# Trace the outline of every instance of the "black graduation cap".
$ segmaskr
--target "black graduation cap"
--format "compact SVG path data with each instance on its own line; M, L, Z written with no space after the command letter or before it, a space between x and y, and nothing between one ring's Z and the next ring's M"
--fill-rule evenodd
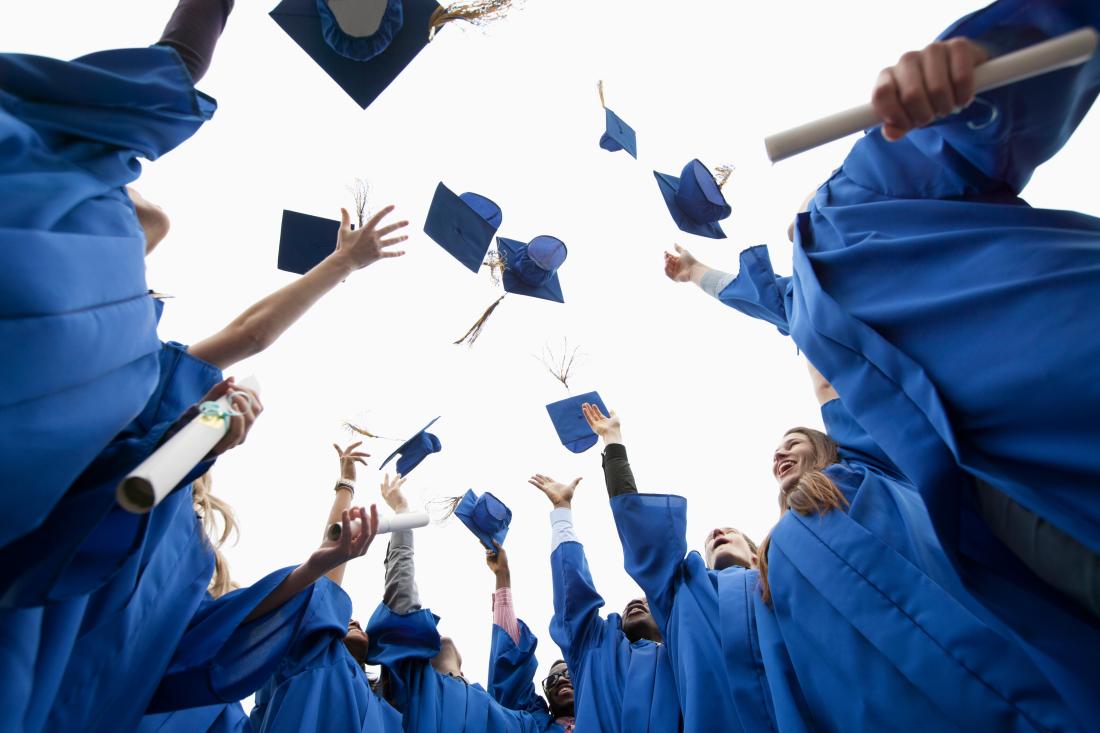
M269 14L291 38L342 88L364 109L372 103L428 43L433 14L443 9L435 0L283 0Z
M278 255L278 269L299 274L305 274L335 250L340 225L339 221L310 215L284 209L282 219Z

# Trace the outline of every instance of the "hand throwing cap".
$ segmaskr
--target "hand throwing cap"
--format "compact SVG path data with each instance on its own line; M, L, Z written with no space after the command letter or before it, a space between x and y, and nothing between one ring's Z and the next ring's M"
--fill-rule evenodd
M563 445L574 453L583 453L598 442L598 437L589 426L581 408L582 404L589 403L598 406L604 415L610 414L597 392L593 391L549 404L546 408L556 431Z

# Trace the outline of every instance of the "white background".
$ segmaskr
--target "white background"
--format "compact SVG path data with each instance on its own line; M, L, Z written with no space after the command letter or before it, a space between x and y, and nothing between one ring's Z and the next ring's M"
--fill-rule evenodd
M535 0L487 33L447 28L370 108L363 112L266 15L275 1L239 0L202 89L219 99L219 112L192 140L146 169L137 187L171 214L173 230L149 261L149 285L171 295L160 337L190 343L212 334L249 305L294 278L274 268L282 208L337 218L354 177L369 179L374 209L392 202L410 223L406 258L376 263L337 288L270 349L232 371L261 378L266 410L245 445L217 462L214 486L237 509L242 535L228 553L235 579L246 584L277 568L302 562L318 543L338 469L332 441L350 442L340 422L357 419L375 432L404 439L433 417L444 449L417 468L406 485L412 504L473 489L493 492L514 510L508 548L518 612L540 636L540 675L558 655L546 629L552 612L546 499L525 481L535 471L566 480L583 475L573 512L598 587L614 611L639 592L624 572L600 471L599 449L573 456L559 444L542 405L567 394L532 355L566 338L586 355L572 377L573 394L594 389L621 415L633 467L642 491L679 493L689 497L689 547L701 548L704 532L728 523L761 541L777 516L770 457L785 428L821 423L794 344L765 324L740 316L690 287L663 278L661 251L678 241L714 267L734 271L741 248L767 242L779 272L790 272L786 228L799 204L842 160L851 138L771 167L762 154L765 134L868 100L875 74L907 50L921 47L975 4L956 2L628 2L624 0ZM509 296L472 349L451 345L498 295L485 271L474 277L421 233L431 194L440 179L457 192L478 191L503 206L502 236L523 240L547 232L565 240L570 256L560 272L567 304ZM49 1L5 4L0 49L69 58L98 49L152 44L175 4L167 0ZM418 579L423 599L458 643L469 679L484 682L489 647L491 578L478 542L454 520L417 532ZM692 157L739 167L724 191L733 208L724 240L699 240L674 228L650 171L676 173ZM1086 175L1100 146L1100 125L1093 114L1061 154L1037 173L1024 195L1032 204L1098 213L1094 185ZM348 568L345 585L364 624L381 597L383 544ZM595 82L606 81L607 103L638 131L640 161L596 146L604 124ZM369 440L372 466L360 472L359 501L378 502L376 468L397 443Z

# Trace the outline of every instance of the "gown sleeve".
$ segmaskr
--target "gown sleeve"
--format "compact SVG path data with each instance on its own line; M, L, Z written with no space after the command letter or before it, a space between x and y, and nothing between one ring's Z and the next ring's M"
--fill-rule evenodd
M536 692L534 681L537 670L537 660L536 656L537 638L523 621L519 620L519 641L515 643L505 630L497 625L493 626L488 681L488 692L504 708L535 713L547 713L547 703Z
M318 591L315 584L302 591L286 603L261 617L246 623L246 618L295 568L289 567L272 573L250 587L235 590L216 599L207 596L191 620L148 707L148 712L152 713L240 700L258 690L272 674L292 644L312 594Z
M737 275L717 293L717 297L722 303L747 315L771 323L784 335L789 335L788 317L790 296L790 277L780 277L775 275L766 245L757 245L740 252L740 268Z
M896 466L855 420L839 399L833 399L821 406L821 412L826 432L839 446L841 457L849 462L870 466L885 474L895 477L902 477L901 471Z
M624 494L612 500L612 510L623 549L625 569L644 591L655 621L663 635L667 635L677 587L681 576L681 568L687 553L686 534L686 499L678 496L657 494Z
M596 590L588 566L583 547L579 542L567 541L561 543L551 554L551 567L553 579L554 611L550 626L551 637L561 650L572 673L580 676L585 651L599 644L606 630L607 621L600 617L599 610L604 604L604 600Z

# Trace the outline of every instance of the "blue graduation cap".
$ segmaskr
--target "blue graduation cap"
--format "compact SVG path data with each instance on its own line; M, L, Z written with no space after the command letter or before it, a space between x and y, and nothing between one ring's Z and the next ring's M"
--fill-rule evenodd
M379 470L383 469L397 454L401 456L397 462L396 467L396 472L405 477L430 454L441 451L441 443L437 436L426 431L440 418L436 417L432 420L422 429L400 446L379 466Z
M597 392L593 391L546 405L547 411L561 442L566 448L575 453L583 453L597 443L598 437L589 426L582 411L582 404L589 403L597 406L604 415L610 414Z
M494 236L502 221L501 208L488 198L475 193L455 194L441 182L437 187L424 226L425 233L467 268L476 273L481 266Z
M468 490L455 507L454 513L462 522L481 542L486 548L495 551L494 541L498 544L503 545L509 526L512 514L509 508L492 494L487 492L478 497L473 490Z
M684 166L679 178L654 171L661 193L676 224L683 231L705 237L718 239L727 237L716 222L728 217L731 211L714 176L697 158Z
M364 109L370 105L428 43L433 14L443 9L435 0L283 0L269 13L276 23L342 88Z
M505 291L564 303L557 271L567 257L567 248L561 240L548 235L539 235L526 244L501 237L497 237L498 249L504 263L504 270L502 280Z
M277 267L281 270L299 274L305 274L335 250L341 222L288 210L283 210L281 225Z
M605 131L599 142L600 147L608 151L613 152L620 150L624 150L637 160L636 132L616 114L610 109L605 107Z

